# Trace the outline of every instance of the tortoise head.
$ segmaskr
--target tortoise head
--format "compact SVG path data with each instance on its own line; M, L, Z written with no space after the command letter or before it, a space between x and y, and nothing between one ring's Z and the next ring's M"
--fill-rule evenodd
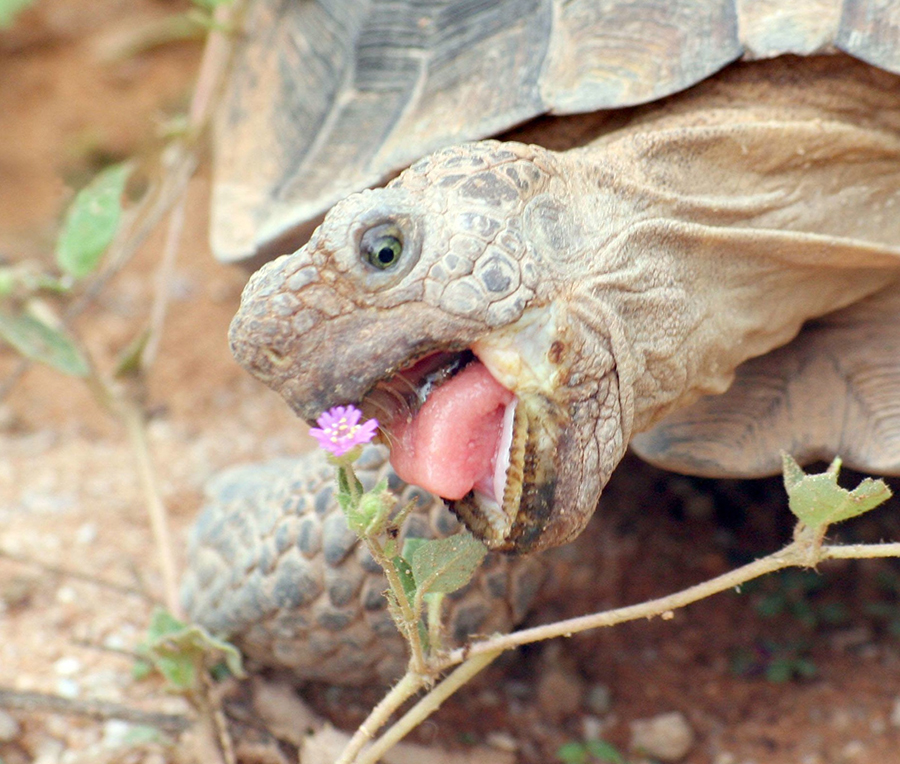
M488 142L443 151L419 162L385 188L355 194L335 206L304 248L266 265L249 280L229 335L234 355L242 365L282 395L299 416L311 423L334 405L354 404L381 423L382 439L392 448L392 460L401 476L444 497L477 536L494 549L527 551L560 544L577 535L593 512L603 484L624 451L614 361L604 348L590 347L562 302L567 282L548 253L548 225L534 226L534 219L546 220L546 201L557 179L552 156L538 147ZM607 444L595 445L599 421ZM584 373L588 355L593 372Z

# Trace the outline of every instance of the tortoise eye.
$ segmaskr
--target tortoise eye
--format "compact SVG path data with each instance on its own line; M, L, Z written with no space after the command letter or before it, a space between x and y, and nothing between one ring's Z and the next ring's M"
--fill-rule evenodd
M402 233L396 225L390 224L381 224L367 230L363 235L360 242L360 251L362 259L371 266L379 270L387 270L396 266L400 259L403 252L403 244Z

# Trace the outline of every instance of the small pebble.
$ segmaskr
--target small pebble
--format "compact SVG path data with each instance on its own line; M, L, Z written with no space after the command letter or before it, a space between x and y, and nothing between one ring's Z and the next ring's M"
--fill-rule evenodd
M6 743L11 742L19 735L20 729L19 725L15 718L5 711L0 708L0 743Z
M40 491L36 490L23 490L19 498L20 508L32 514L61 514L76 508L78 504L77 500L72 494Z
M140 630L131 623L121 623L116 625L116 631L109 634L104 638L103 643L105 647L114 650L125 650L130 648L137 639L141 638Z
M488 746L497 750L515 753L518 749L518 743L514 737L509 733L504 731L496 731L489 733L486 737L486 742Z
M65 698L72 699L77 698L80 694L80 687L78 682L70 678L60 678L56 684L56 693Z
M77 594L74 588L67 585L63 585L56 591L56 600L61 604L72 604L78 599Z
M65 750L63 743L57 740L49 739L45 739L38 744L36 754L31 764L58 764L61 760Z
M582 736L585 740L598 739L603 738L608 728L614 725L615 721L615 715L608 716L602 719L596 716L588 714L582 717L581 723L582 729Z
M103 725L103 734L102 745L107 748L115 748L120 747L125 744L132 727L131 723L118 719L109 719Z
M96 541L98 534L97 525L92 522L82 524L76 531L75 536L76 544L84 546L90 545Z
M102 643L105 648L115 651L124 651L128 644L121 634L113 633L105 637Z
M60 676L71 676L80 672L82 668L82 664L77 658L71 657L64 657L56 661L53 665L54 671Z
M635 720L631 724L631 748L644 753L653 758L666 762L675 762L686 756L693 742L694 733L682 712L668 712L646 719Z

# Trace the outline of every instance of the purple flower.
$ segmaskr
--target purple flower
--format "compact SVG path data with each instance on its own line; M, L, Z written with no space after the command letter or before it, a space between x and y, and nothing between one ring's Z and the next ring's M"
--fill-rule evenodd
M373 418L359 425L361 411L353 406L337 406L323 413L317 420L318 428L310 428L310 433L318 442L321 447L336 457L340 457L355 447L371 441L378 427L378 421Z

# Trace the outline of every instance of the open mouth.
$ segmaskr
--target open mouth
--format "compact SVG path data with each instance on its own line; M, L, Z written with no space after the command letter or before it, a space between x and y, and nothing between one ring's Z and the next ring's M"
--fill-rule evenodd
M499 383L471 350L432 353L376 384L360 403L365 416L379 419L383 439L391 449L391 464L402 479L441 496L466 525L491 548L522 550L549 513L555 479L553 460L557 442L553 416L548 417L548 402L537 395L518 396Z

